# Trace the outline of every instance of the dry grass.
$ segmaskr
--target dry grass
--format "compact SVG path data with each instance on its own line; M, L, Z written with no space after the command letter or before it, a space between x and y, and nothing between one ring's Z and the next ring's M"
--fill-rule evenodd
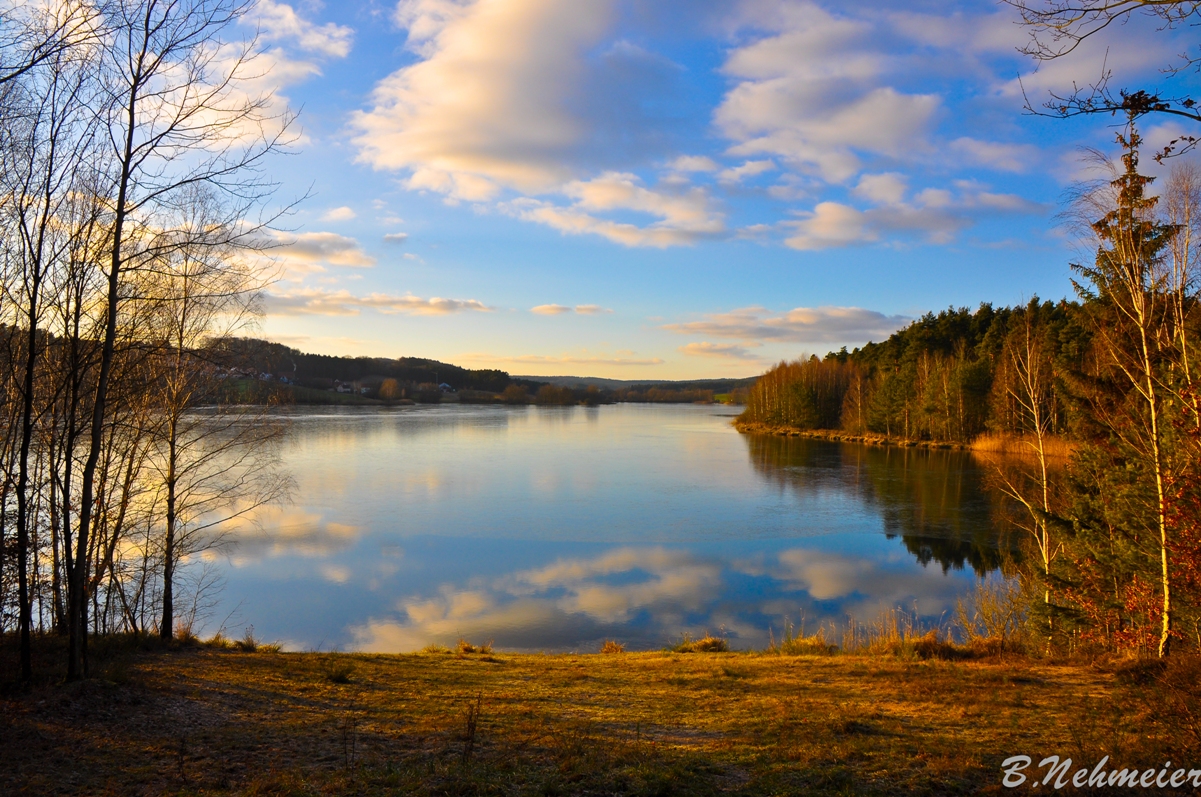
M946 629L926 626L920 620L916 612L910 613L898 607L881 613L874 621L864 623L849 617L843 633L842 645L839 652L854 655L881 656L895 656L905 658L935 658L954 659L971 657L971 651L954 645Z
M473 654L491 655L493 651L492 642L490 641L482 645L474 645L465 639L460 639L456 646L456 653L461 656Z
M0 793L272 795L763 794L889 794L1000 793L1000 761L1011 755L1059 755L1093 763L1108 754L1123 766L1161 766L1164 760L1201 763L1201 739L1183 732L1185 718L1196 717L1198 668L1056 664L1016 657L966 661L890 656L802 656L735 653L627 653L623 655L375 655L296 653L268 655L202 647L168 648L124 650L121 683L98 679L75 684L48 681L24 693L10 689L0 702ZM352 667L353 677L343 681L328 677L334 665ZM0 647L0 673L10 673L11 650ZM59 654L39 654L39 670ZM904 619L897 618L895 631L904 640ZM927 634L907 641L917 649Z
M769 630L769 645L766 652L770 654L795 656L800 655L832 655L838 652L838 647L827 640L825 628L820 628L814 635L804 636L803 626L798 632L790 622L786 620L781 638L777 641L773 631Z
M624 645L614 640L605 640L600 650L600 653L605 654L617 654L624 653L625 649Z
M730 651L727 639L720 637L716 637L708 633L698 639L693 639L687 633L682 636L680 641L668 647L666 651L677 653L718 653Z
M1035 438L1003 434L985 433L974 439L970 445L970 450L976 454L1024 458L1036 458ZM1076 443L1060 437L1046 437L1043 442L1043 449L1049 460L1065 461L1071 457L1076 448Z

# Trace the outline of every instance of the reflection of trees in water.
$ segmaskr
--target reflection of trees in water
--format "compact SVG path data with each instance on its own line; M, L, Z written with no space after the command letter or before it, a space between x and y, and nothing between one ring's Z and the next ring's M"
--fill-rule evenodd
M889 538L900 537L906 549L924 565L937 561L945 571L970 565L977 574L991 573L1019 556L996 497L986 488L985 475L968 454L958 451L876 446L830 442L799 437L744 435L753 468L767 481L804 499L836 490L850 495L881 512L885 532Z

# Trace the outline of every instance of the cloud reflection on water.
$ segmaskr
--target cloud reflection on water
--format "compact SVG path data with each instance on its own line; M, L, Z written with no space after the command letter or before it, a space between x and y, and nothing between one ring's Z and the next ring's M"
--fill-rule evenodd
M223 530L236 545L231 549L230 562L236 567L275 557L295 556L309 558L325 558L350 549L363 533L359 526L326 519L320 512L309 507L294 507L267 505L248 512L224 524Z
M739 436L729 425L733 409L691 406L619 405L594 410L440 405L393 410L296 413L283 457L296 476L295 506L252 513L230 536L229 605L251 605L256 631L300 644L394 651L455 642L461 636L511 649L591 649L607 636L635 648L658 648L685 633L725 630L736 647L761 647L786 616L806 623L841 622L849 612L864 621L897 606L935 618L954 606L954 598L1007 555L976 467L957 452L894 451L806 440Z
M589 558L572 558L463 587L442 584L436 596L414 596L397 602L400 618L375 617L350 629L355 649L373 652L405 652L436 644L452 646L460 637L479 642L490 640L499 648L509 650L543 650L596 649L605 638L618 639L632 649L658 648L688 632L694 635L723 630L735 649L766 646L770 626L779 631L786 616L796 621L803 616L812 624L842 623L849 614L862 622L898 606L935 618L949 611L963 588L962 577L949 578L937 569L916 568L902 558L875 560L804 548L785 549L759 562L729 560L666 547L620 547Z

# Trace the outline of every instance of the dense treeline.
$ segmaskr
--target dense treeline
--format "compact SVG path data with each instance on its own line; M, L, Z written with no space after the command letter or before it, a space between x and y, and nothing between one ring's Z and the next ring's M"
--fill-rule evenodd
M1020 457L991 459L993 479L1030 551L1024 577L1035 598L1030 616L1050 645L1094 645L1166 655L1174 644L1201 649L1201 400L1195 380L1201 372L1198 344L1201 322L1197 279L1201 248L1201 172L1186 164L1175 167L1158 197L1147 192L1152 180L1138 172L1139 138L1132 119L1119 140L1126 154L1109 179L1082 188L1070 210L1081 232L1091 238L1093 261L1075 266L1078 301L1040 302L1009 308L953 309L923 317L881 343L780 364L761 377L751 389L741 423L744 429L785 428L879 435L898 441L928 440L975 444L977 450L996 450L998 438Z
M261 174L265 159L287 145L291 116L252 88L261 69L254 46L227 38L249 7L238 0L108 0L102 3L66 2L6 4L0 12L0 277L0 633L17 633L23 680L32 677L31 633L52 631L68 637L68 678L86 676L88 634L125 631L172 636L203 597L204 584L181 585L204 574L179 570L191 556L219 542L223 527L288 489L273 464L271 444L281 430L260 408L211 407L234 364L208 343L240 332L255 315L270 214L263 209L275 187Z
M1056 375L1078 370L1089 339L1079 302L1041 302L1036 298L1024 306L998 309L984 303L975 311L963 308L927 314L881 343L777 365L758 380L748 395L744 421L804 429L828 429L860 434L871 432L898 439L969 442L986 432L1020 435L1027 431L1029 418L1015 397L1019 373L1012 360L1030 328L1048 366L1050 431L1061 434L1068 430L1064 395L1054 389Z

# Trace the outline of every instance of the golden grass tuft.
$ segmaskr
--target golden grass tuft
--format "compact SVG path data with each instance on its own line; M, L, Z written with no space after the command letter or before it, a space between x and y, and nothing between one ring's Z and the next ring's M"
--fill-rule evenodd
M456 650L459 655L479 654L488 655L493 653L492 640L482 645L474 645L465 639L460 638L456 646Z
M605 640L600 650L600 653L605 654L619 654L625 652L625 645L614 640Z
M685 632L680 641L668 648L669 652L682 653L706 653L729 652L730 648L727 640L721 637L715 637L708 633L698 639L692 639L690 635Z
M774 632L769 629L769 645L765 652L769 654L797 656L804 655L832 655L838 651L838 647L830 643L826 637L826 630L822 627L813 635L805 636L802 629L796 633L792 624L786 620L783 633L779 640L775 639Z
M941 629L925 627L916 614L897 608L880 613L875 621L866 624L849 617L843 635L842 652L854 655L891 656L927 659L933 658L946 659L966 658L970 652L955 645Z
M219 649L228 649L234 646L234 643L220 631L217 631L212 637L204 642L205 647Z

